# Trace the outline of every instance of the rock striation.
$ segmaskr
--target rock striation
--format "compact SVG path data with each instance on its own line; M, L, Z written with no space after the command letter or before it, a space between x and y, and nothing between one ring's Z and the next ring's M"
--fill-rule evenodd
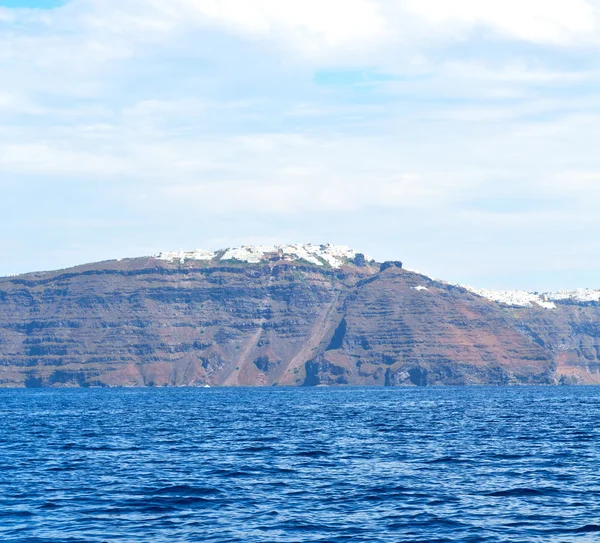
M0 386L275 386L360 385L384 386L554 384L600 384L600 297L590 290L540 295L533 293L495 293L453 285L404 269L401 262L379 263L344 246L302 245L245 247L221 250L162 253L156 256L90 264L66 270L34 273L0 279Z

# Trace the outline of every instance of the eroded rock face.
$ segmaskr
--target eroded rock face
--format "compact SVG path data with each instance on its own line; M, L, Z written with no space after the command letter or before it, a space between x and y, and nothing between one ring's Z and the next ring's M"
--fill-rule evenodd
M402 269L401 263L378 264L354 252L336 267L284 258L266 258L258 262L239 262L229 259L212 260L203 252L197 260L146 258L87 265L67 270L0 279L0 386L56 387L67 386L291 385L296 386L339 385L414 386L483 384L577 384L600 383L600 302L593 301L554 300L556 308L505 306L466 290Z
M504 310L484 299L459 288L432 281L394 266L365 281L348 296L344 308L344 337L335 350L328 349L322 356L324 361L331 361L348 370L350 384L411 384L419 386L443 384L465 385L476 384L549 383L552 375L553 357L550 352L517 329L516 324L509 321ZM332 341L340 336L338 327ZM416 288L426 282L424 290Z

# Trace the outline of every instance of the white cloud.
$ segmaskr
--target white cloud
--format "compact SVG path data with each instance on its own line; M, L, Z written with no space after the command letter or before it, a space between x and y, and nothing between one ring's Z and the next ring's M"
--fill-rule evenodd
M600 168L592 171L578 170L566 170L552 176L547 181L547 191L560 195L570 194L572 197L581 198L589 202L590 198L595 204L600 198ZM594 209L595 205L590 207Z
M595 4L584 0L449 0L183 0L176 0L169 3L170 14L176 11L179 4L184 13L201 15L205 23L221 25L243 35L272 39L293 45L296 49L308 53L323 55L330 49L345 48L356 52L362 46L404 43L413 40L432 40L466 38L469 32L477 28L486 27L506 37L537 43L564 44L597 41L598 13Z
M324 54L329 49L341 48L358 49L361 45L405 42L412 39L453 39L478 27L487 27L510 38L539 43L562 43L595 41L598 28L598 15L595 5L585 0L447 0L183 0L174 0L167 5L171 15L180 7L184 13L201 15L205 22L224 26L243 35L273 39L292 44L300 51Z
M600 254L596 236L600 223L596 210L600 164L594 144L599 140L599 100L593 93L600 79L596 40L597 19L589 1L475 1L278 0L75 0L61 8L41 13L0 10L0 73L5 74L0 85L0 176L6 189L0 202L0 227L11 228L14 222L57 225L54 241L78 236L75 247L109 234L95 223L125 225L104 246L126 256L127 221L145 226L131 247L137 251L151 240L190 236L190 248L219 237L225 245L272 238L293 232L297 239L373 244L358 248L390 258L409 256L412 263L465 283L460 273L544 262L546 253L572 255L572 225L585 224L578 245ZM315 71L348 71L350 83L321 84ZM80 231L53 219L76 213L90 219ZM38 226L39 248L31 254L42 254L49 240ZM67 206L71 194L78 195L76 206ZM234 222L240 217L253 217L254 223ZM520 205L540 197L537 206ZM55 264L31 264L29 268L50 267ZM61 197L46 205L59 188Z
M298 46L303 41L305 46L314 47L323 46L328 47L349 46L380 39L386 30L385 21L377 8L377 4L368 0L311 0L293 1L271 0L182 0L208 19L240 31L255 35L294 40Z
M592 37L597 28L597 13L593 6L584 0L412 0L408 0L407 4L409 9L435 25L452 25L464 28L470 28L480 25L488 26L508 36L534 42L564 43L572 40L579 41Z
M62 145L58 143L39 142L41 143L13 144L0 144L0 172L4 173L5 179L11 175L36 174L44 177L62 175L86 176L87 180L101 176L119 173L130 167L117 157L109 155L103 155L92 148L82 149L73 149L71 142Z

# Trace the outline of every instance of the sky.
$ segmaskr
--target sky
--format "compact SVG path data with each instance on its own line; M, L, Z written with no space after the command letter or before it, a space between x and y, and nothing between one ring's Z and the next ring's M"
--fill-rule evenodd
M600 0L160 0L0 0L0 275L61 268L92 261L153 254L163 250L215 249L246 244L312 242L348 245L379 260L402 260L406 266L446 280L482 288L552 290L600 286Z

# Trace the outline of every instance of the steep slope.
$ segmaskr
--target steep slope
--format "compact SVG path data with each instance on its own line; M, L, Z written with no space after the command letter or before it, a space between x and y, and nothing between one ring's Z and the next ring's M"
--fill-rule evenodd
M379 264L351 249L331 246L295 245L249 247L212 252L203 251L167 253L152 257L92 264L65 270L0 279L0 386L59 386L302 385L345 384L356 385L517 384L600 383L600 302L558 295L554 301L524 295L499 297L490 291L482 294L404 270L400 262Z
M600 290L583 289L550 293L534 293L530 292L478 290L469 289L498 304L503 310L519 332L528 337L551 355L555 365L554 381L561 384L600 384Z
M555 311L547 311L540 307L522 308L513 308L507 309L518 322L517 328L551 354L555 364L555 378L559 384L600 384L600 304L596 302L557 302Z
M551 354L517 329L501 308L460 288L441 283L395 267L391 267L359 285L348 298L337 334L324 353L309 363L308 384L326 383L377 384L395 385L402 384L482 384L551 383L553 374L553 362Z
M338 296L334 274L286 265L220 266L203 266L133 261L121 265L54 275L5 280L0 283L0 379L2 384L41 383L45 385L75 384L108 385L255 384L273 384L282 372L285 363L301 350L317 323L321 323Z

